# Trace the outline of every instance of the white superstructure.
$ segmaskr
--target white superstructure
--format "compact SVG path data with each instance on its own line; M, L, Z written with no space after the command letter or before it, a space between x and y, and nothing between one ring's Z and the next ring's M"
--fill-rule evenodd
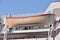
M46 19L47 17L40 21L40 20L38 20L40 18L36 19L37 17L35 19L33 18L32 19L28 19L28 20L26 19L24 20L24 17L22 17L23 20L21 20L21 18L19 17L17 18L17 20L15 20L16 17L15 18L11 16L7 18L9 18L9 20L7 21L7 24L10 23L12 25L14 24L14 27L11 28L9 28L9 31L7 33L12 33L7 37L10 38L12 40L14 39L14 40L53 40L53 39L57 39L59 37L60 33L59 33L60 31L59 31L60 30L60 27L59 26L60 26L60 2L54 2L50 4L50 6L47 8L46 12L44 12L48 14L48 13L55 14L55 19L52 19L56 21L57 24L55 25L56 26L56 30L55 31L53 29L54 28L54 22L51 25L50 24L46 26L46 25L40 25L42 23L43 24L44 21L44 24L46 24L46 20L43 20ZM29 22L28 20L29 20L32 22L34 21L34 22L39 21L40 23L39 25L36 25L34 26L34 25L28 25L28 23L27 24L26 26L22 26L22 25L20 25L23 22L24 23L24 22ZM21 23L19 25L16 25L16 27L15 27L15 23ZM42 18L41 16L44 16L44 15L40 15L40 17ZM30 17L25 17L25 18L30 18ZM56 31L57 31L58 33L56 34ZM7 25L7 27L10 25ZM27 23L23 24L24 25ZM12 22L11 20L13 20ZM25 20L27 20L27 21L25 21ZM31 20L33 20L33 21L31 21ZM54 36L54 34L56 35ZM5 35L6 36L7 34ZM48 17L50 19L50 18ZM18 20L20 20L18 21ZM12 24L12 23L14 23ZM53 33L52 32L53 31ZM46 16L46 15L45 15ZM33 17L33 16L32 17ZM34 16L35 17L35 16ZM12 18L12 19L11 18ZM20 18L20 19L19 18ZM11 20L10 19L11 19ZM13 19L14 19L14 20ZM33 19L34 19L34 20ZM35 20L36 19L36 20ZM10 21L9 20L10 20ZM35 20L35 21L34 20ZM10 22L11 22L11 23ZM33 24L33 23L32 23ZM12 36L13 35L13 36ZM57 36L56 36L57 35Z
M60 8L60 2L52 2L46 10L45 12L48 13L50 10L53 14L53 10L57 8Z
M0 33L1 33L4 26L3 22L4 22L1 16L0 17Z

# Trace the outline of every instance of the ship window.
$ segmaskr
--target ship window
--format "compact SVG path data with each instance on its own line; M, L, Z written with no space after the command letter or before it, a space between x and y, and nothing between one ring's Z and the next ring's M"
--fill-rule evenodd
M40 26L34 26L33 29L40 29Z
M29 26L29 29L41 29L41 26Z
M33 38L36 38L34 35Z
M50 28L49 27L48 25L44 25L44 29L46 28ZM51 25L50 24L50 26L51 26Z
M12 32L13 28L9 28L9 32Z
M16 27L16 30L20 30L20 27Z
M33 26L29 26L29 29L33 29Z
M1 24L1 23L0 22L0 24Z
M16 30L23 30L25 28L21 26L22 27L16 27Z
M60 23L60 18L59 21Z
M28 30L28 27L25 27L24 30Z

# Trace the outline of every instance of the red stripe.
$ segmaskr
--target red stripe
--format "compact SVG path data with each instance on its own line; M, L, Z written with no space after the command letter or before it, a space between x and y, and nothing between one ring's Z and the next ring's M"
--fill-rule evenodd
M5 17L8 18L26 18L35 17L44 16L53 15L55 14L40 14L42 15L31 16L19 17Z

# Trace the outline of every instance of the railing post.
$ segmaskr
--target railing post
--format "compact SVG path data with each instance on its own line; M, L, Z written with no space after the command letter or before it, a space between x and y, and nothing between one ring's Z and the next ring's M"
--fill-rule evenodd
M8 30L7 26L4 31L4 40L8 40L7 36Z

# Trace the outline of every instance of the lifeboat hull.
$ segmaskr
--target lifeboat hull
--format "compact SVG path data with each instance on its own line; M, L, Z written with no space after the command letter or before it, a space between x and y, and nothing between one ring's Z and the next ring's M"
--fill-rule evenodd
M54 15L52 14L44 14L35 16L21 17L7 17L6 20L6 25L9 27L13 27L19 25L23 26L30 25L48 25L52 24L54 17Z

